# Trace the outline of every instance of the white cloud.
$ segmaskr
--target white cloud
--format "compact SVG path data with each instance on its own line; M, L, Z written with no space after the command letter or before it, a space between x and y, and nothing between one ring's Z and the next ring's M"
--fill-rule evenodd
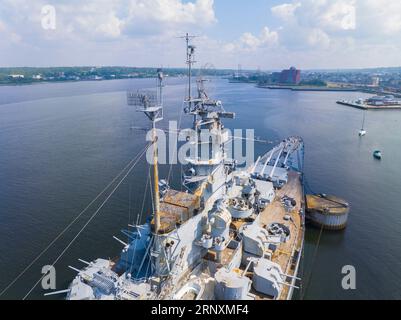
M294 17L295 13L295 11L302 5L299 1L294 3L283 3L285 4L275 6L271 8L271 11L273 15L284 20L288 20Z
M287 50L303 51L319 50L326 51L333 50L337 43L340 37L346 37L349 35L344 33L351 32L356 29L356 0L296 0L270 8L273 16L280 18L282 24L278 31L278 35L280 38L280 45Z
M6 30L0 37L0 52L2 56L1 65L40 65L117 64L126 64L147 65L155 52L163 52L163 57L168 56L172 50L171 43L178 45L183 43L171 40L189 30L193 33L201 34L217 22L214 9L214 0L56 0L0 0L0 29ZM50 4L56 8L56 30L44 30L41 25L41 10L43 6ZM19 41L20 47L14 46ZM29 51L29 55L22 53Z
M356 0L298 0L291 3L287 3L277 6L271 8L272 14L286 21L293 20L295 19L298 24L302 26L325 28L333 30L351 30L356 28Z
M239 40L239 44L244 47L249 49L254 50L260 46L261 42L262 41L251 33L247 32L248 33L244 33Z
M217 66L232 66L238 63L262 65L269 67L287 67L294 64L302 68L308 67L341 66L351 67L362 63L379 65L383 63L401 66L399 55L401 48L401 0L283 0L268 10L265 2L264 7L252 6L252 10L264 10L266 16L265 27L258 33L252 32L259 22L242 25L242 19L237 20L235 29L224 19L218 21L213 0L6 0L0 0L0 52L2 65L69 65L73 64L182 65L180 53L183 48L182 41L174 38L187 31L206 37L195 39L199 45L199 60L212 62ZM47 31L41 28L41 7L46 4L55 5L57 12L57 30ZM221 14L227 14L222 8L232 8L230 0L219 0ZM364 56L360 52L370 52ZM250 6L244 2L243 6Z
M6 45L9 44L19 44L21 43L21 39L20 35L8 29L7 25L1 20L0 21L0 38L4 40L2 41L5 43L0 42L0 44Z
M271 47L277 45L279 40L278 33L275 31L271 31L268 27L264 27L261 32L260 36L256 36L249 32L243 33L239 39L233 43L226 44L225 49L228 51L239 50L250 51L254 51L260 48L267 47Z
M380 34L385 35L395 35L401 31L401 0L297 0L272 7L271 11L273 15L282 19L285 27L286 23L290 23L292 27L296 26L313 29L318 28L330 35L337 32L357 31L356 35L365 36L369 33L376 35Z
M124 24L129 27L138 27L143 28L143 23L145 23L150 30L160 29L167 26L200 25L207 26L216 22L216 19L213 7L215 1L211 0L196 0L196 2L186 2L179 0L131 0L128 9L128 17L124 19Z
M278 43L278 33L275 31L270 31L268 27L264 27L261 34L260 39L262 45L274 45Z
M378 65L382 64L401 65L401 59L397 59L396 55L389 51L389 48L401 50L401 0L292 0L272 7L270 10L273 16L280 19L281 27L277 29L282 54L290 60L292 56L298 56L299 60L306 64L306 60L311 65L319 63L332 63L337 60L338 67L342 65L347 67L358 66L362 63L369 65ZM361 52L368 52L365 59L361 59Z
M74 0L67 1L61 0L54 3L57 14L57 32L54 32L54 38L67 37L97 40L115 38L123 36L132 37L139 35L157 35L174 31L181 28L196 27L200 29L211 25L217 21L214 12L214 0L194 0L190 1L178 0ZM35 31L39 36L45 34L39 27L41 7L51 1L38 0L33 3L28 0L2 0L0 7L1 11L12 13L13 17L9 17L6 22L17 28L23 33L28 33ZM28 31L24 32L18 24L21 20L28 24Z
M5 25L0 19L0 32L6 31L5 30Z
M345 0L343 1L337 1L326 7L324 11L321 15L319 21L323 27L329 28L333 30L354 30L356 27L356 9L354 0Z
M384 36L397 35L401 30L401 0L386 0L385 3L381 0L367 0L361 1L359 0L357 4L357 23L358 27L370 32L371 34L376 35L380 34Z
M108 17L108 18L106 23L101 24L97 27L95 28L96 32L97 32L104 35L108 37L113 37L111 38L119 37L121 34L121 29L122 23L117 17L112 14Z
M310 45L316 47L320 47L318 48L324 49L329 47L331 41L330 38L325 32L320 29L312 29L307 36L307 40Z

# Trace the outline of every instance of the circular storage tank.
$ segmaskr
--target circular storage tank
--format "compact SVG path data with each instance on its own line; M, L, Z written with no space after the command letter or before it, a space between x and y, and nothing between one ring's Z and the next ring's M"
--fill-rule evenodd
M328 230L341 230L346 228L349 216L350 207L348 203L344 200L335 196L327 195L306 195L306 206L307 218L315 225L319 227L323 227Z

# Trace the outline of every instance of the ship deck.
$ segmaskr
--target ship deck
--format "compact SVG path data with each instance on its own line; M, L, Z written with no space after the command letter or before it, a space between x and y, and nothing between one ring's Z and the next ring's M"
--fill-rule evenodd
M304 208L304 197L302 185L300 178L300 173L291 171L288 177L288 182L281 190L277 190L274 201L260 214L259 221L262 228L274 223L279 223L284 225L289 229L291 234L289 240L285 243L281 243L278 248L272 256L272 261L280 265L283 272L287 275L296 278L302 251L304 236L304 220L301 213ZM198 271L189 275L184 279L184 283L190 281L191 276L197 278L199 282L208 283L204 293L204 299L213 299L214 281L205 281L211 278L210 271L205 265ZM222 259L220 266L229 264L235 252L236 251L227 247L222 253ZM295 207L288 213L282 202L284 196L290 197L296 201ZM280 296L278 300L286 300L291 299L290 286L284 286ZM272 298L259 293L252 288L250 292L256 300L272 300ZM246 222L244 221L236 221L232 223L238 231ZM207 254L204 261L214 261L215 257ZM285 282L294 286L294 280L288 277ZM246 276L252 279L254 273L248 272ZM245 271L245 266L241 265L240 270ZM291 219L289 220L285 219L288 215Z
M304 204L303 190L299 173L292 171L289 174L289 178L288 182L281 190L277 190L275 200L260 214L260 223L263 228L273 223L280 223L286 226L290 230L291 234L289 241L281 244L272 257L272 261L280 265L285 274L296 277L297 268L300 257L296 257L296 250L300 256L303 242L304 228L303 219L300 212L303 210ZM286 196L296 200L296 205L291 212L287 212L281 201L283 196ZM279 300L286 300L288 296L290 287L284 286ZM267 297L263 296L259 296L256 292L252 292L260 299L266 299ZM291 216L290 220L285 219L286 216Z

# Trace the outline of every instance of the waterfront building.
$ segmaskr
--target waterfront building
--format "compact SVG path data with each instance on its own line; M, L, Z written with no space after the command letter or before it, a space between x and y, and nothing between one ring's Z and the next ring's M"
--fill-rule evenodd
M385 96L375 96L370 98L366 100L366 102L368 105L377 106L386 106L401 105L401 101L400 100L396 100L393 95L387 95Z
M301 81L301 71L296 69L295 67L291 67L291 68L287 70L283 70L281 73L280 82L283 83L290 84L294 84L296 85L300 83Z
M380 78L376 76L372 77L372 86L377 87L381 86L380 85Z

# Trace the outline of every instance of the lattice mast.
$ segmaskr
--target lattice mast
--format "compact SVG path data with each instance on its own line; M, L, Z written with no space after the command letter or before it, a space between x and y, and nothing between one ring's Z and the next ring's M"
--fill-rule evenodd
M187 33L184 37L180 37L186 40L186 48L187 60L186 62L188 66L188 96L187 101L188 105L188 109L191 113L192 109L193 100L192 95L192 66L196 63L195 58L195 51L196 47L190 43L193 38L196 38L196 36L192 36ZM194 127L197 119L197 114L194 114Z
M159 182L158 157L158 142L156 124L162 120L163 120L163 84L164 76L162 70L158 68L157 75L157 92L128 92L128 104L137 107L137 112L142 112L152 121L152 132L153 154L154 176L154 215L155 235L158 235L160 228L160 205Z

